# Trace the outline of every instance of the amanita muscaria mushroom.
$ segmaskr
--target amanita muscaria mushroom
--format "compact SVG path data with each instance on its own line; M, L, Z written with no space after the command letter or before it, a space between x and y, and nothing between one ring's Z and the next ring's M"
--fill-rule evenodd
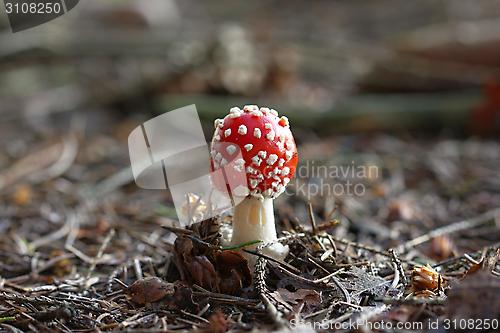
M294 175L298 159L296 146L287 117L278 115L275 110L248 104L242 110L237 107L231 108L230 113L223 118L215 120L215 131L211 146L212 168L216 170L225 166L235 159L237 152L241 151L241 158L233 163L234 168L244 167L247 183L246 197L235 207L231 244L236 245L256 240L271 241L277 238L273 208L273 200L281 194ZM287 253L289 248L276 244L267 249L266 253L283 258Z

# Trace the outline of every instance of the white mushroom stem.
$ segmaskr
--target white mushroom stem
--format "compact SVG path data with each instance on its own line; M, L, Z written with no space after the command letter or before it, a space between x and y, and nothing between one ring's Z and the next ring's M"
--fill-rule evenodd
M277 235L275 227L275 221L273 207L273 198L259 198L248 196L235 207L235 211L233 219L233 230L231 242L232 245L237 245L252 241L259 240L266 242L272 241L277 239ZM266 254L271 256L276 259L284 259L288 253L288 247L277 243L262 251ZM257 245L252 246L254 249Z
M233 221L233 235L231 243L235 245L255 240L270 241L276 240L277 236L275 226L275 221L273 207L273 199L269 198L261 199L249 196L236 206Z

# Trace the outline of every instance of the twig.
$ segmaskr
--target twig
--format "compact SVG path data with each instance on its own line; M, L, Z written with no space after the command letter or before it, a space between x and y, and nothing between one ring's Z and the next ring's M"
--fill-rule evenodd
M268 297L269 291L268 291L265 283L266 265L266 259L262 257L259 257L256 262L254 274L255 284L255 288L258 293L261 300L262 300L263 304L269 315L278 326L282 327L285 325L281 315L278 311L274 304L272 304Z
M440 305L445 304L446 299L444 298L430 298L432 299L421 297L411 297L407 298L398 299L394 298L382 298L381 300L384 304L397 305L401 305L405 304L412 305L418 305L422 304L433 305Z
M362 249L370 252L382 255L387 257L391 257L391 254L386 251L380 250L370 246L362 244L352 241L345 239L338 238L331 235L321 235L318 237L326 237L334 240L335 241L345 245L352 246L356 248Z
M487 223L494 219L500 213L500 209L496 208L498 209L491 210L481 215L474 218L464 220L444 226L440 228L434 229L431 231L418 237L408 241L396 248L399 253L403 253L416 246L431 240L436 237L450 234L455 233L460 231L477 227Z
M18 302L23 302L41 305L42 304L46 305L61 306L65 305L64 301L65 302L71 302L75 307L100 314L107 311L101 308L91 305L87 305L83 304L80 300L77 303L75 300L71 299L57 300L46 296L42 296L32 297L10 293L0 292L0 299L5 301L6 300L10 300Z
M206 319L197 315L190 313L184 310L181 310L180 312L185 315L194 319L195 319L204 323L208 323L210 322Z
M217 293L208 291L201 287L197 285L193 285L193 288L200 290L201 291L195 292L197 291L193 292L193 295L196 296L204 297L208 297L212 299L229 303L240 303L250 305L256 305L258 302L258 300L249 299L230 295Z
M99 249L97 254L92 260L92 262L88 272L87 271L86 280L88 280L95 269L96 266L98 262L102 257L104 253L105 249L106 249L115 233L115 229L111 229L105 238Z
M314 280L314 282L318 283L326 281L331 278L331 277L341 273L344 271L344 268L342 268L326 276L319 279Z
M433 265L431 267L436 268L442 266L447 265L456 261L459 261L466 258L465 256L468 255L471 259L473 255L480 255L484 252L484 248L480 250L473 252L471 252L454 257L444 260ZM500 243L496 243L489 246L487 247L494 249L500 247Z
M133 263L133 265L136 277L139 280L143 278L142 267L141 269L141 264L138 258L134 258Z
M277 307L271 301L272 298L278 305L278 303L267 289L265 282L267 259L261 256L259 256L255 265L254 276L255 284L255 288L259 295L268 313L275 323L280 327L288 327L289 323L283 319L283 314L286 314L288 309L284 309L282 303L280 303L279 312ZM306 233L298 233L285 236L269 242L259 245L256 250L259 254L265 248L279 242L282 243L286 243L294 239L306 236ZM278 268L286 271L295 276L295 274L286 270L286 269L278 265Z
M308 212L309 218L312 228L312 232L315 236L317 234L317 230L316 223L314 215L313 208L311 202L308 202L307 206L308 208Z
M395 266L395 272L397 271L402 280L403 284L403 290L401 293L403 292L408 283L405 273L400 260L395 250L394 249L390 249L388 250L391 255L391 259ZM394 288L396 287L395 285Z
M263 253L258 253L260 252L244 249L242 251L256 256L261 257L265 259L273 262L286 267L286 268L299 274L301 273L300 270L299 270L293 266L283 261L279 260L278 260Z
M165 225L161 225L162 228L167 229L167 230L172 232L175 234L192 235L193 233L193 231L188 229Z

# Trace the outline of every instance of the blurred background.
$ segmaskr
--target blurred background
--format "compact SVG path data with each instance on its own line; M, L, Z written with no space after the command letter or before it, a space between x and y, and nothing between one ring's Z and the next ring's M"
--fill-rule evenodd
M115 264L147 249L156 249L154 255L168 255L162 248L170 233L157 227L176 216L168 192L137 189L130 174L127 139L131 130L150 118L185 105L196 104L210 141L214 119L227 113L230 107L251 104L273 107L289 117L298 144L301 163L375 165L380 172L376 176L355 180L367 186L363 195L282 195L276 211L285 228L288 222L307 225L307 202L311 202L318 219L325 221L336 217L341 223L331 232L386 248L403 239L409 239L435 227L478 215L500 206L500 144L500 2L492 0L350 1L267 1L85 0L64 16L37 27L12 34L4 11L0 13L0 238L1 256L64 247L77 256L95 253L102 237L113 227L122 250L114 253ZM499 239L498 228L487 226L456 238L441 240L424 252L429 258L444 259L458 250L474 250ZM29 258L15 257L27 267L0 266L2 276L14 276L29 266ZM318 179L299 177L296 182L314 183Z

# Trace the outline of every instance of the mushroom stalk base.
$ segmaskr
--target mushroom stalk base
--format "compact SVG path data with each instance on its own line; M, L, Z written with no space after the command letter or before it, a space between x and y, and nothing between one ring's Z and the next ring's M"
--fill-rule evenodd
M231 244L236 245L256 240L260 240L264 242L272 241L277 239L273 206L273 199L269 198L260 199L253 197L247 197L235 207L235 211L233 219L233 230ZM271 256L276 259L284 259L288 253L288 247L281 244L277 243L263 250L264 253ZM256 248L259 245L255 245L250 248Z

